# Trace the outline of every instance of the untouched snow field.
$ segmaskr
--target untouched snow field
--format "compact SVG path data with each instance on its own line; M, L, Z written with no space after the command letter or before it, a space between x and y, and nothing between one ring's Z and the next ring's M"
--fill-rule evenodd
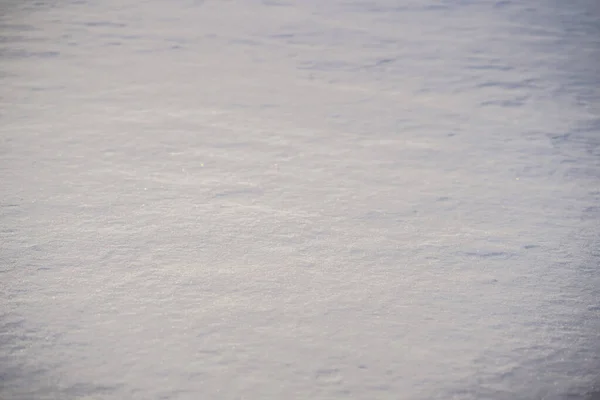
M0 0L0 398L8 400L241 399L574 400L600 398L600 19L600 7L595 0L450 1L408 0L206 0Z

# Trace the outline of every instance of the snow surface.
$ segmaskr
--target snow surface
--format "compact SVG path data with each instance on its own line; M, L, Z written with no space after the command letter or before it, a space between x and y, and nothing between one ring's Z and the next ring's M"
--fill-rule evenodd
M410 399L592 399L600 381L600 10L596 0L451 1L405 0L263 0L55 0L0 0L0 399Z

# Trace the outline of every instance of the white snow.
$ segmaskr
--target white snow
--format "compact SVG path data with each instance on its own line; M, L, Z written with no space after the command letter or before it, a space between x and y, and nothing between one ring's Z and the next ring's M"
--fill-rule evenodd
M600 311L599 244L600 158L599 11L594 1L392 1L124 0L35 2L3 1L0 12L0 399L31 399L567 399L590 399L600 381Z

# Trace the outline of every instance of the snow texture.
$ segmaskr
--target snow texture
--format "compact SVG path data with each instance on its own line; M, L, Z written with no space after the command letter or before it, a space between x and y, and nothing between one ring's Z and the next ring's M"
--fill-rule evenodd
M289 399L527 400L598 399L600 374L600 8L595 0L453 0L277 0L55 0L0 0L0 398L8 400Z

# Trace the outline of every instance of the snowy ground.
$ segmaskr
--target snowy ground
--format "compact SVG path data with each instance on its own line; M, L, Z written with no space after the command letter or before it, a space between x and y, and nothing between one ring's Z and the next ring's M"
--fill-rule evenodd
M222 399L507 399L592 399L600 381L600 10L596 0L451 1L407 0L210 0L0 1L0 398L13 400Z

